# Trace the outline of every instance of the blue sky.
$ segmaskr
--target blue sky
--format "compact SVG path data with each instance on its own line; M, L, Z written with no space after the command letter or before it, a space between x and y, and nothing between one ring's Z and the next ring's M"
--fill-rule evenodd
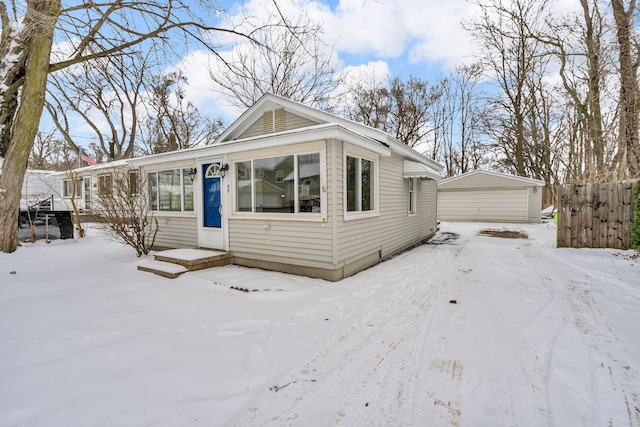
M281 10L291 17L303 10L311 18L322 25L324 32L321 37L328 44L334 46L337 59L335 66L338 71L353 67L364 69L374 69L376 74L388 74L405 78L411 75L435 82L442 72L446 72L454 66L472 60L472 48L469 35L462 29L461 21L472 16L476 7L465 0L277 0ZM187 94L203 111L219 111L222 116L232 121L240 112L225 108L212 90L205 64L210 58L203 52L191 51L185 60L184 67L189 76L190 88ZM252 0L238 2L224 1L220 4L233 14L241 8L245 14L264 17L272 5L272 0Z
M374 74L383 78L390 75L408 78L410 74L433 83L455 65L472 60L472 48L469 36L462 28L461 21L472 17L475 6L465 0L276 0L281 11L294 21L297 14L304 13L323 28L322 40L328 45L334 47L335 67L338 72L356 69L370 75ZM189 80L186 95L204 114L223 117L228 124L234 121L243 111L229 106L222 96L214 90L208 67L214 60L211 53L197 49L186 53L181 63L174 65L183 69ZM232 15L237 14L242 10L243 14L266 20L268 15L274 13L272 0L219 0L218 4ZM86 145L96 137L83 121L78 121L75 132L81 145ZM49 117L44 117L45 124Z

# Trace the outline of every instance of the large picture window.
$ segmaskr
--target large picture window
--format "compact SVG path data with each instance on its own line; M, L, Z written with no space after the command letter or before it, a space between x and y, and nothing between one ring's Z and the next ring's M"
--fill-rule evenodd
M189 175L189 169L172 169L149 173L148 176L149 201L150 209L158 211L194 211L194 201L193 182Z
M270 213L321 213L320 153L311 153L262 158L235 163L236 183L236 211L241 212Z
M347 212L365 212L375 210L374 196L375 192L374 181L375 171L374 169L375 165L373 161L362 158L347 156L345 168L346 170L346 202Z

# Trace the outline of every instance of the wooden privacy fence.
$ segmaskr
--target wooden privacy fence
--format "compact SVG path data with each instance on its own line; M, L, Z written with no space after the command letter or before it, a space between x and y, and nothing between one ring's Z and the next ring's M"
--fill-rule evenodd
M633 219L633 195L637 182L626 182L624 183L590 184L579 185L575 184L560 186L558 190L557 217L557 247L588 248L604 248L627 249L631 248L631 226Z

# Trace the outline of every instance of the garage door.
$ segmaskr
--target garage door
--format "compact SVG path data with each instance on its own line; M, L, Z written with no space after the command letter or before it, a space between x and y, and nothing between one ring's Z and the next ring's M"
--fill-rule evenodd
M492 222L528 222L528 197L526 188L516 188L514 189L483 189L448 191L439 191L438 196L438 216L440 221L469 221Z

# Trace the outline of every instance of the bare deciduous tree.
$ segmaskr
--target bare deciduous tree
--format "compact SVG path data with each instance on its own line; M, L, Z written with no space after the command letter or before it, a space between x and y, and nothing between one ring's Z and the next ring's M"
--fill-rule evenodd
M424 80L411 76L406 82L397 77L389 80L383 85L370 80L355 79L353 86L346 87L340 107L342 114L351 120L385 131L408 146L413 147L422 142L433 129L430 125L432 111L430 107L441 95L439 88L430 85Z
M187 79L181 71L175 71L155 77L150 85L148 96L146 126L140 137L142 151L146 154L153 154L177 150L210 143L222 132L225 124L223 118L211 118L203 116L193 103L185 99L184 89Z
M138 129L138 110L141 103L146 81L154 64L150 60L150 53L145 56L132 52L124 52L119 55L83 63L54 74L50 78L49 100L46 107L56 127L68 143L77 151L79 148L69 126L69 116L79 117L93 132L93 137L99 146L107 161L133 157Z
M235 34L251 39L251 35L234 29L208 24L219 22L220 9L213 3L181 0L137 1L77 2L63 8L60 0L26 0L26 7L2 0L0 4L0 17L3 23L0 44L0 154L4 159L0 183L0 248L4 252L13 252L17 246L17 220L22 183L44 106L48 74L82 63L115 56L138 47L145 50L155 49L159 58L165 56L173 47L168 35L173 32L181 36L185 43L189 40L199 43L215 53L221 49L213 34ZM65 49L63 55L51 55L54 38ZM295 32L296 28L283 23L290 32Z
M606 155L608 145L602 108L602 95L605 84L607 53L603 46L603 39L606 29L606 23L601 13L598 1L580 0L580 12L574 15L570 14L559 18L548 16L546 20L548 25L539 33L532 32L531 36L545 44L548 54L558 61L558 72L567 98L564 102L565 107L575 111L578 126L586 131L575 134L570 140L579 146L574 145L567 147L571 152L582 151L582 155L573 157L571 180L596 182L605 179L612 174L612 165L607 162ZM585 139L574 137L579 135Z
M521 0L508 1L504 0L486 0L477 3L480 9L479 16L465 25L474 37L478 45L478 58L486 69L490 71L490 76L500 90L500 95L494 99L494 112L503 114L494 121L496 125L494 139L505 154L503 160L509 169L521 176L526 176L525 155L526 135L527 131L526 120L532 106L528 91L528 80L535 77L539 70L538 64L541 59L540 42L530 35L543 23L544 13L547 1Z
M620 115L619 138L623 142L622 146L625 151L627 166L630 177L637 179L640 175L640 138L639 134L640 128L640 89L638 81L638 68L640 64L640 49L638 49L638 41L634 39L632 32L635 24L636 5L634 0L627 1L619 0L611 0L613 15L615 21L618 46L618 62L620 81Z
M252 38L258 43L243 43L236 46L233 50L219 56L218 66L211 70L210 75L230 104L244 110L252 105L266 93L272 93L304 104L321 107L326 105L337 83L333 62L333 51L319 38L322 31L321 25L313 22L301 9L295 21L289 21L274 2L275 12L271 18L271 22L261 23L259 28L251 32Z
M24 16L18 19L15 3L12 3L14 20L10 16L5 3L0 1L0 17L2 21L2 32L0 42L0 156L5 156L0 177L0 249L4 252L14 252L17 246L18 215L21 191L29 156L38 128L39 119L43 109L49 66L49 58L53 42L55 24L60 13L61 7L60 0L27 1L27 10Z

